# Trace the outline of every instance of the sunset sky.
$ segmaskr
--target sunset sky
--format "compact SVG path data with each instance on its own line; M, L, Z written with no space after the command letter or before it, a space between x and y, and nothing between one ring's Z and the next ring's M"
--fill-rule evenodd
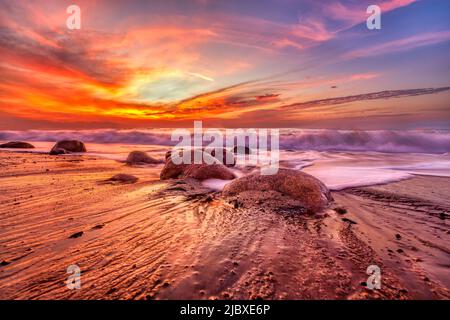
M194 120L203 120L205 125L217 127L285 127L363 129L395 129L450 128L450 0L353 0L349 1L281 0L184 0L138 1L94 0L16 1L0 0L0 130L180 127L191 127ZM369 30L366 26L366 8L372 3L382 8L382 30ZM81 9L81 30L68 30L66 7L76 3Z

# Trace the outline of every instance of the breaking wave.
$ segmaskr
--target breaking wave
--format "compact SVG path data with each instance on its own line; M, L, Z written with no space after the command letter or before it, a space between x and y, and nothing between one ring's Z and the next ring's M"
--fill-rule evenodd
M344 130L321 130L281 129L280 134L280 149L328 151L370 151L394 153L446 153L450 151L450 132L438 130L416 130L402 131L384 130L366 131ZM0 140L7 141L15 140L36 141L56 141L64 139L77 139L85 142L98 143L110 143L156 145L174 145L178 142L170 140L172 129L126 130L102 129L103 130L55 131L40 130L18 131L0 131Z
M368 131L316 130L293 130L280 136L280 144L284 149L330 151L372 151L394 153L445 153L450 151L450 132L440 131L390 131L386 130Z

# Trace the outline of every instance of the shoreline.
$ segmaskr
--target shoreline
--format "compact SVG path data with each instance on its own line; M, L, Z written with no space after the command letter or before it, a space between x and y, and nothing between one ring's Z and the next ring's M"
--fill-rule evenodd
M327 151L297 151L281 150L282 155L279 162L279 167L303 171L317 178L326 184L331 191L338 191L356 187L365 187L390 183L409 179L415 176L450 177L450 159L446 155L436 154L420 154L414 153L400 154L394 157L392 153L350 151L346 152L341 151L334 153ZM112 160L123 163L131 151L138 150L144 151L158 159L164 159L168 147L159 145L118 145L114 144L112 149L107 148L108 144L95 144L87 153L72 153L67 156L81 156L99 158L105 160ZM47 155L52 143L45 142L46 146L40 145L37 150L0 149L0 152L24 154L40 154ZM238 176L248 173L248 166L241 165L234 168Z
M87 155L51 156L40 154L1 151L0 196L0 262L5 262L0 268L0 299L312 299L450 299L450 280L447 274L450 264L448 221L450 202L445 191L450 189L450 178L418 175L410 179L392 183L332 191L335 202L320 215L309 217L273 212L262 212L262 206L235 208L217 193L179 182L159 180L160 165L130 167L116 161ZM369 264L379 264L382 274L382 289L378 291L367 290L361 283L367 280L366 269ZM67 266L75 263L81 267L82 290L68 290L65 285ZM134 184L101 183L118 173L132 174L140 179ZM339 214L333 208L344 207L348 213ZM77 239L69 237L83 231Z

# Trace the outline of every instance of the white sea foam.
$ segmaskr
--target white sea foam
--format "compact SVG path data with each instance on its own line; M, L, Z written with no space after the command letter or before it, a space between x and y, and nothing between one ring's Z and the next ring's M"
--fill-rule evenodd
M202 182L202 185L212 190L221 191L223 188L226 184L231 182L230 180L212 179L207 179Z
M330 190L340 190L351 187L367 186L399 181L413 177L412 175L406 172L402 172L391 170L377 168L363 167L358 168L352 167L337 167L327 168L325 171L323 168L315 169L312 167L304 170L304 171L316 177L323 182Z
M450 177L450 156L446 155L420 154L394 154L374 152L348 152L326 151L321 152L315 151L300 151L296 152L281 152L281 166L297 170L301 170L314 176L322 181L332 190L340 190L351 187L367 186L399 181L411 178L415 175L428 175ZM203 182L205 186L214 190L220 190L230 181L211 179ZM239 167L233 171L238 173Z

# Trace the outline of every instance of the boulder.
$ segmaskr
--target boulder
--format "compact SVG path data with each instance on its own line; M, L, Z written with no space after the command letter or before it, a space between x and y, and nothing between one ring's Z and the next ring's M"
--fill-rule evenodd
M126 163L130 165L141 164L154 164L161 163L161 161L154 158L150 156L146 153L141 151L132 151L128 156L126 160Z
M171 155L171 151L166 153L166 162L160 174L160 180L173 179L178 179L191 178L199 180L213 179L230 180L235 179L235 175L230 171L223 164L219 163L208 164L204 162L200 164L191 163L191 164L186 163L176 164L172 161ZM195 153L199 152L202 153L202 150L193 150L191 154L191 162L194 162ZM215 159L207 153L203 153L203 159L211 157L209 161L214 162Z
M106 181L112 182L123 183L134 183L138 181L138 178L132 175L126 174L117 174L115 175Z
M69 152L64 149L60 148L52 148L52 150L50 152L51 155L55 155L68 154Z
M227 167L222 164L214 164L210 165L206 164L190 164L192 165L187 165L182 175L185 178L193 178L199 180L214 179L227 180L231 180L235 178L235 176L232 172L227 169Z
M85 146L83 142L76 140L63 140L57 142L50 152L51 155L63 154L62 153L61 149L65 151L64 153L77 152L85 152L87 151Z
M187 165L183 164L174 164L171 158L171 151L167 151L165 157L165 164L163 168L160 173L160 178L161 180L174 179L178 178L181 176Z
M226 185L221 194L227 197L237 195L247 191L251 191L259 193L270 192L274 191L298 201L301 205L310 211L317 212L325 208L332 200L331 194L326 186L318 179L310 175L300 171L288 169L279 169L278 173L273 175L261 175L258 173L251 174L235 180Z
M36 148L31 144L26 142L16 141L12 141L2 144L0 144L0 148L18 148L27 149Z

